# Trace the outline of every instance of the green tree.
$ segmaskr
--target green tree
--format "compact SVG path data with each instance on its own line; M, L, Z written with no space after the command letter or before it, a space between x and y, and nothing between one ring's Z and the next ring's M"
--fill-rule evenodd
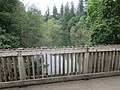
M34 11L28 11L27 14L28 20L27 25L29 26L26 30L22 30L24 31L23 34L23 39L24 47L38 47L42 46L42 27L43 19L41 15L42 14L37 13L40 11L38 10L39 11L36 10Z
M75 16L75 11L74 4L75 3L71 2L71 9L70 10L72 18L73 17Z
M6 31L0 27L0 49L13 48L17 48L19 46L19 42L17 42L18 39L13 35L6 33ZM13 44L13 42L14 42L14 43Z
M60 20L61 22L62 28L60 29L62 29L64 33L63 34L63 43L62 41L63 45L65 45L66 46L71 44L70 39L70 29L66 28L68 27L68 22L72 17L69 6L69 3L66 3L65 7L65 11L63 16L62 16Z
M53 17L54 19L58 19L58 15L57 8L54 3L53 10Z
M47 7L47 11L45 13L45 21L47 21L48 20L50 15L50 11L49 7Z
M44 23L44 45L47 46L61 46L62 37L61 39L62 36L62 32L63 33L61 29L61 26L60 26L58 21L53 18L52 18L47 21L49 22Z
M18 0L0 0L0 24L1 32L3 29L3 35L1 35L5 37L3 38L2 39L1 44L2 42L1 49L3 45L3 48L15 48L19 46L20 46L19 39L19 37L15 36L17 33L15 30L16 29L12 27L13 19L14 13L18 10L19 2Z
M84 23L84 17L81 17L79 21L80 22L75 23L75 25L71 27L71 31L70 29L71 33L70 31L71 41L72 45L90 45L91 43L90 42L90 38L91 34L90 30L87 30L87 28L85 24Z
M82 15L84 11L83 0L79 0L77 9L77 13L80 15Z
M64 12L64 7L62 3L60 10L60 18L63 16Z
M91 40L93 44L119 44L120 38L120 14L119 10L120 6L119 0L89 0L88 2L87 11L88 13L87 20L90 26L90 28L92 32L91 38L92 38Z

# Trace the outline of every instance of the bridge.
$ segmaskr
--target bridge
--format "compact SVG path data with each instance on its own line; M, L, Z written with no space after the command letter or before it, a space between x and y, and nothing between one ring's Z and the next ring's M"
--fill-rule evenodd
M108 90L114 90L111 88L117 88L116 90L120 89L119 88L119 84L120 80L119 81L120 69L120 45L116 45L108 46L110 45L106 46L94 46L90 47L86 46L87 47L72 47L52 48L24 48L26 49L20 48L18 49L0 50L0 89L4 89L6 88L9 90L15 90L19 87L25 87L20 89L21 90L25 90L29 89L31 90L35 89L36 90L40 90L39 88L41 88L41 90L49 90L50 88L54 90L56 90L56 88L60 88L57 90L64 90L62 89L71 90L77 89L86 90L95 90L91 87L94 86L95 88L102 87L99 89L94 89L96 90L100 90L106 88L106 90L107 90L108 86L107 89L105 86L107 82L109 84L107 84L111 89ZM114 87L114 83L116 83L116 87ZM112 77L112 76L116 76L117 77ZM100 79L95 79L95 78L99 78ZM81 80L85 80L86 81L81 81Z

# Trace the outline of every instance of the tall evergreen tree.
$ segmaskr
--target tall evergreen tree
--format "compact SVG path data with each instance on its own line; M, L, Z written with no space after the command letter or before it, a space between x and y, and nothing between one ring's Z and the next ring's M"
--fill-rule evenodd
M49 7L47 7L47 11L45 13L45 21L48 21L50 15L50 11Z
M62 3L60 10L60 17L62 17L64 13L64 7Z
M64 17L66 20L67 23L71 18L71 15L69 5L68 1L65 6L65 10Z
M83 0L79 0L77 10L77 14L82 15L84 11Z
M75 10L73 0L71 3L71 10L70 8L71 16L74 17L75 15Z
M64 32L63 37L63 41L64 39L63 45L71 45L70 38L70 29L68 29L68 24L70 23L68 23L71 18L72 18L69 6L69 5L68 1L65 6L65 11L62 18L61 17L62 21L62 29Z
M58 15L57 8L54 3L53 10L53 17L54 19L58 19Z

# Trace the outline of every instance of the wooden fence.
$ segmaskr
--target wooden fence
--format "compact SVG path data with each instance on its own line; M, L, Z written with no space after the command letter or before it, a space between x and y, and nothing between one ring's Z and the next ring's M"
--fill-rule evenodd
M32 79L37 79L55 77L65 76L74 75L84 74L91 73L96 73L114 71L119 71L120 69L120 46L118 45L116 46L105 46L87 47L69 47L59 48L33 49L25 49L7 50L0 50L0 82L4 82L21 80Z

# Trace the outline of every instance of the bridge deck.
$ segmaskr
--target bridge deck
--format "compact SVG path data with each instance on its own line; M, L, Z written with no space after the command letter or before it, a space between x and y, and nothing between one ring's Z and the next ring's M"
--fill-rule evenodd
M120 76L118 76L114 77L100 78L96 79L84 80L76 81L72 81L59 83L49 84L40 85L25 87L21 88L17 88L1 89L2 90L120 90Z

